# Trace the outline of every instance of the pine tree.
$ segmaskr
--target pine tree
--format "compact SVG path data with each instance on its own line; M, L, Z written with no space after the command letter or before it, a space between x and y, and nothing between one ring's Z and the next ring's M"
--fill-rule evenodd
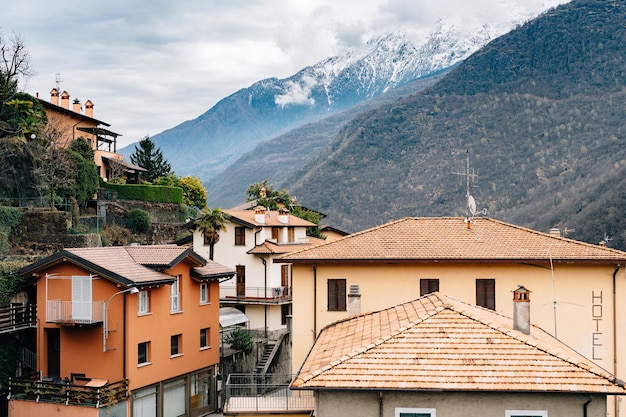
M156 147L154 143L149 136L147 136L139 142L138 146L135 146L135 152L130 157L132 163L141 167L148 171L141 173L141 178L146 181L153 182L158 178L169 175L171 172L171 166L165 159L160 149Z

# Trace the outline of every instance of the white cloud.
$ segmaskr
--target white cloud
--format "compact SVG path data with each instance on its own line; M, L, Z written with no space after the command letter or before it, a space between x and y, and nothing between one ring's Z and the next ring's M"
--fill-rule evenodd
M315 101L313 97L311 97L311 92L317 83L313 77L303 76L300 83L290 81L286 83L287 90L284 94L276 95L275 98L275 103L283 108L288 105L314 105Z

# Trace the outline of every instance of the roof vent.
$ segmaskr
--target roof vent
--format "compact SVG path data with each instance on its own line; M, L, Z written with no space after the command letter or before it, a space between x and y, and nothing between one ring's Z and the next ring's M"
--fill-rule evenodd
M361 313L361 299L360 288L358 284L350 284L350 290L348 296L348 317L352 317Z
M513 325L514 329L526 334L530 334L530 300L529 295L531 291L527 290L524 286L520 284L517 289L513 291L514 310Z
M551 228L549 232L550 235L554 236L561 237L561 233L559 228Z

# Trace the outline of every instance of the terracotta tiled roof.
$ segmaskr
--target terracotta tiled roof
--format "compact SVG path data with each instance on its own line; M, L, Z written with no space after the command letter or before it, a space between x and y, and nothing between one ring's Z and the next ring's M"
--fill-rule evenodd
M184 259L192 260L191 266L203 266L206 261L188 248L175 245L155 245L153 246L127 246L84 248L69 248L59 252L25 267L19 270L20 275L26 276L45 269L51 265L66 261L76 264L97 275L125 285L172 282L173 276L157 271L151 268L160 268L167 269L172 267Z
M579 392L625 394L624 383L537 327L531 326L530 336L512 329L512 320L493 311L464 303L436 292L414 301L376 312L361 315L332 324L323 329L293 382L291 388L314 389L363 389L468 391L472 390L505 391Z
M236 222L242 222L247 225L260 227L261 226L275 226L279 227L288 226L299 226L310 227L315 226L315 224L306 220L297 217L290 214L288 216L289 219L288 224L281 223L278 219L279 215L277 210L270 211L269 214L264 217L266 223L260 223L255 220L255 214L253 210L223 210L231 217L231 221Z
M235 275L236 271L233 269L211 260L207 260L206 266L200 267L196 267L192 269L193 275L200 278L220 278L231 277Z
M325 240L313 237L309 237L307 243L291 244L278 244L268 241L266 241L261 244L256 246L246 253L253 254L284 254L299 250L301 249L308 248L321 244L325 242Z
M320 260L339 261L352 261L365 260L369 262L384 261L462 261L466 260L479 261L520 261L549 260L571 262L581 261L588 262L626 262L626 252L581 242L517 226L489 218L479 218L468 228L463 218L449 217L432 217L430 218L405 218L354 234L311 248L287 254L280 259L291 262L315 262Z

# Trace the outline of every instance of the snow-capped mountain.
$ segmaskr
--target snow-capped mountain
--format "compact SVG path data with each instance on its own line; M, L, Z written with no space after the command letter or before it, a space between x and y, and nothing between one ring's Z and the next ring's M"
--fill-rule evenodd
M384 34L368 42L362 50L353 50L343 55L328 58L285 79L270 78L260 81L225 98L199 117L156 135L152 138L170 163L177 175L194 175L205 181L224 170L240 156L260 143L301 124L312 121L350 107L414 80L439 72L456 64L506 30L483 25L471 31L460 31L454 24L442 22L420 41L410 40L406 31ZM128 155L134 152L134 143L120 151Z

